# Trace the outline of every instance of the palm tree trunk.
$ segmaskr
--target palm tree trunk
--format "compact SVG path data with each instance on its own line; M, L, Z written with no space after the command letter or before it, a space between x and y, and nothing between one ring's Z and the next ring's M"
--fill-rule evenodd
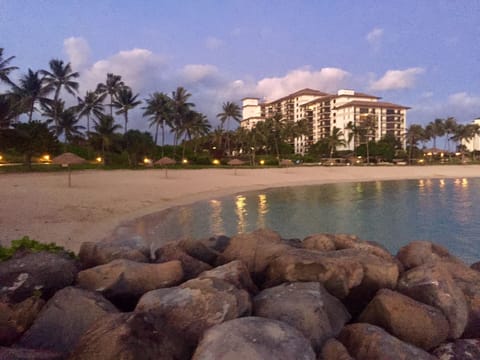
M127 131L128 117L128 113L129 112L125 111L124 116L124 120L125 124L124 127L124 135Z
M162 158L164 155L165 138L165 136L164 121L163 118L161 122L162 134Z

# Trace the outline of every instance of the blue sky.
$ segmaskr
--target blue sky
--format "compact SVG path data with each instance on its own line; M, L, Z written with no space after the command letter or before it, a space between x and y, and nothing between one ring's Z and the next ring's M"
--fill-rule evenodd
M247 95L272 100L305 87L332 92L344 87L381 96L384 100L412 107L408 114L407 122L425 124L438 117L455 116L459 122L465 123L480 115L480 0L446 1L422 0L303 1L195 0L190 1L118 0L0 0L0 47L5 48L4 56L16 56L12 64L20 67L13 78L31 69L47 68L49 59L58 58L71 62L75 70L80 72L81 95L105 79L107 71L117 73L143 98L153 91L171 92L179 85L190 91L197 110L206 113L215 127L218 123L215 117L224 101L239 101ZM131 126L146 130L147 126L138 111L132 115Z

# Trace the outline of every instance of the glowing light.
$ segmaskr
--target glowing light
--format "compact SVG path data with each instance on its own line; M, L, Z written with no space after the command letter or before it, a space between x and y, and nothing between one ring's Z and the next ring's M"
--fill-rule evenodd
M220 160L216 159L215 159L211 162L215 165L220 165Z
M419 158L418 163L424 163L424 159L420 159Z
M463 178L461 182L463 188L464 187L468 187L468 180L465 178Z
M264 165L265 164L265 160L261 159L263 160L260 160L259 164L260 162L260 165Z
M3 156L1 154L0 156L0 161L2 161L3 160Z
M445 186L445 180L444 179L440 179L440 188L446 187Z
M444 152L440 153L440 157L444 158L442 157L444 157L444 153L442 153Z
M188 159L182 159L182 164L188 164Z
M97 163L101 163L103 159L101 158L103 157L96 157L96 161Z
M456 152L455 154L456 156L460 156L462 154L460 152Z
M149 165L147 164L151 164L152 160L151 162L151 159L145 158L143 160L144 164Z
M427 154L428 156L432 156L434 154L432 152L428 152Z
M50 155L46 154L42 156L42 160L46 162L50 161Z

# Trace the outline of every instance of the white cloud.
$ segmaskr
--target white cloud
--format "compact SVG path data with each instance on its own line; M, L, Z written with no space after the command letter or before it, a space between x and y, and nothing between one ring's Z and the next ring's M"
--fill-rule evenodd
M467 94L469 93L464 92L461 92L450 95L448 99L449 104L456 107L467 108L476 108L476 112L480 112L480 96L475 96Z
M412 88L415 84L418 75L422 74L426 71L423 68L417 67L401 70L389 70L379 79L371 83L370 88L372 90L378 91L393 90Z
M219 48L223 45L223 41L222 40L212 36L209 36L205 41L205 45L207 49L214 50Z
M68 57L74 71L81 71L88 63L90 56L90 48L88 42L84 38L80 37L71 37L64 40L64 50Z
M384 30L381 28L376 27L370 31L366 36L366 39L371 45L378 46L383 36Z
M205 80L209 80L215 78L218 74L218 70L215 66L208 64L190 64L183 67L181 72L182 76L187 83L194 82L200 82Z

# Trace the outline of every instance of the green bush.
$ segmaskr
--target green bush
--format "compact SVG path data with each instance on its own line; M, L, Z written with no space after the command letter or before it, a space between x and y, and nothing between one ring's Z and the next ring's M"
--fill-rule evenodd
M11 241L11 247L4 247L0 246L0 261L9 260L17 251L24 250L28 250L34 252L46 251L56 253L64 252L73 258L76 256L73 252L67 251L62 247L52 243L45 244L29 238L28 236L24 236L23 238Z

